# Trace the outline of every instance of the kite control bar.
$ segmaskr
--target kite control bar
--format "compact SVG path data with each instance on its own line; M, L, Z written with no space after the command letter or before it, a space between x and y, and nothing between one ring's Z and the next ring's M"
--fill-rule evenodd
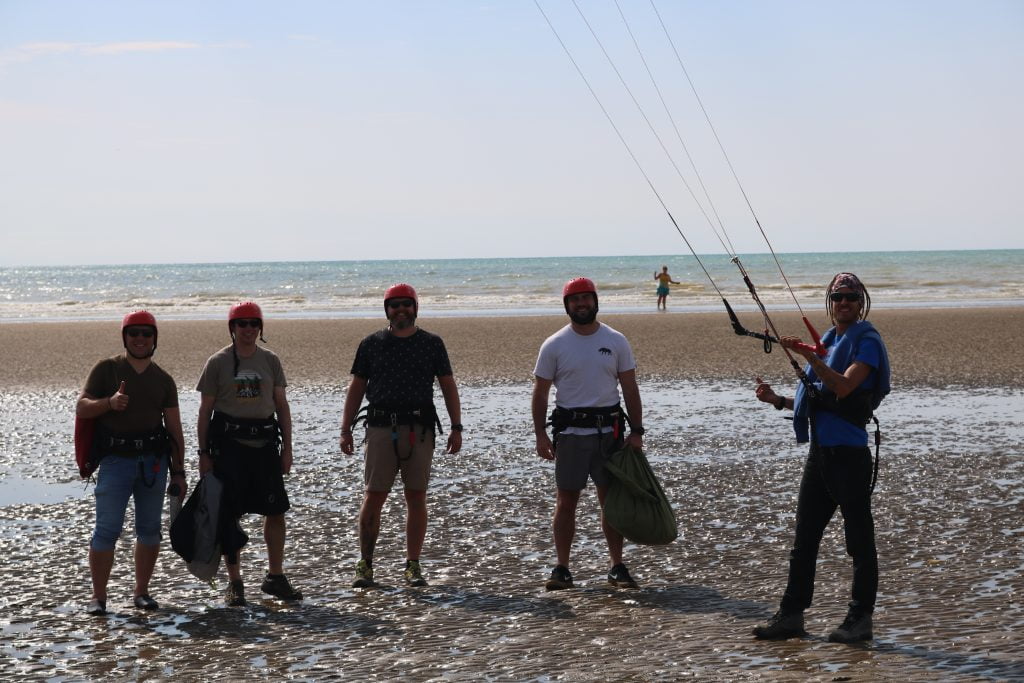
M723 302L729 316L733 330L738 336L747 336L762 340L764 344L764 351L769 354L773 343L780 343L777 338L767 333L760 333L747 330L740 322L727 300L723 298ZM814 346L800 342L796 344L795 348L812 352L822 357L827 354L827 349L821 344L820 336L805 316L803 320L815 342Z

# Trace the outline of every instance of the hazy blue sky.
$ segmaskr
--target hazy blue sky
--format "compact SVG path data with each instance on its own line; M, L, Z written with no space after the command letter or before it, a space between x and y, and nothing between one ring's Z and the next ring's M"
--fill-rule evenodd
M135 262L294 260L688 253L685 247L532 1L93 2L0 0L0 265ZM823 251L1024 247L1024 131L1024 2L906 0L656 2L768 236L779 251ZM739 252L766 250L727 172L647 0L619 0ZM614 76L569 0L540 0L698 252L723 251ZM581 7L691 181L695 183L612 0L580 0Z

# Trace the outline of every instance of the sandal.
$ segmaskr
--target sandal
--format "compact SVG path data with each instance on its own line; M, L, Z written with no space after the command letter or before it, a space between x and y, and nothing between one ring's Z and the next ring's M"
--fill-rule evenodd
M88 605L86 612L92 616L103 616L107 614L106 608L105 606L106 600L104 599L93 598Z

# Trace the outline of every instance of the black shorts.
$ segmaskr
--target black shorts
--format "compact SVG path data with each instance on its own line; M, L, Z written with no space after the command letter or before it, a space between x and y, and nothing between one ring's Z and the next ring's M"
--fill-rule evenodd
M279 515L291 508L284 486L280 454L277 446L274 442L261 447L248 446L229 439L223 439L214 461L214 472L223 483L225 500L228 509L233 511L235 518L250 513L265 515Z

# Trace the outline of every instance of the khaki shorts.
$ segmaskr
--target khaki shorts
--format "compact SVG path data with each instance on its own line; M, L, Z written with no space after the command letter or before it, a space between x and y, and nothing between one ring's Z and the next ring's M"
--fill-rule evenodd
M366 438L364 476L365 487L367 491L386 492L391 490L397 474L401 474L403 485L406 490L425 491L428 485L435 443L433 431L428 427L416 425L413 441L410 445L410 427L401 425L397 429L398 438L396 442L392 440L392 427L367 427ZM398 453L396 457L396 444Z

